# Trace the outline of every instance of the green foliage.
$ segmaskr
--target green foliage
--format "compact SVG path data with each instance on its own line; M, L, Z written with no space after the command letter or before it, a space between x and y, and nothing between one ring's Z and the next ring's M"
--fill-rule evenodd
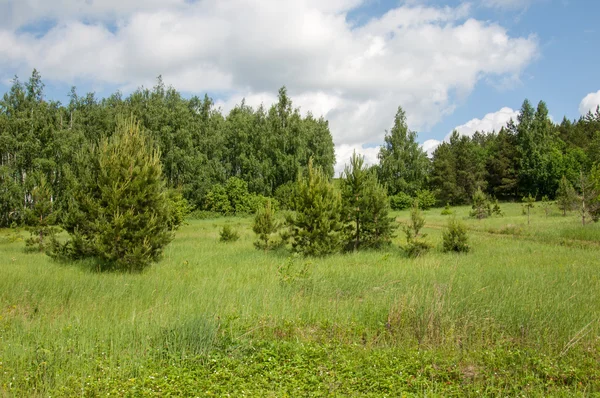
M26 222L29 226L30 238L26 240L26 247L36 247L40 252L45 250L49 245L59 229L54 226L57 220L56 213L53 211L52 196L45 178L41 177L38 184L32 191L32 200L31 207L25 210L25 218Z
M283 210L293 210L294 202L294 198L296 194L297 185L297 181L290 181L280 186L276 189L274 194L275 198L280 204Z
M436 204L436 198L432 191L426 190L419 190L416 192L416 196L415 200L417 200L419 204L419 207L424 210L428 210Z
M254 242L255 248L263 250L268 250L274 247L275 243L272 236L277 232L280 226L275 217L275 209L272 208L271 201L266 201L265 205L256 212L252 229L258 236L258 240Z
M399 192L399 193L389 198L390 204L391 209L396 210L404 210L410 208L415 200L411 196L403 192Z
M441 213L441 215L445 216L454 214L454 213L451 208L448 202L445 206Z
M218 213L225 215L235 215L254 214L268 200L272 201L275 208L278 202L264 196L250 193L248 189L248 184L244 181L236 177L229 178L225 185L218 184L213 186L206 196L204 209L209 212Z
M341 232L343 225L340 218L342 210L342 204L340 195L324 172L319 168L313 166L312 162L309 162L306 176L299 175L297 193L294 204L295 215L289 215L286 220L290 233L290 237L293 251L309 256L322 256L337 252L340 248L341 242Z
M577 194L575 190L572 185L567 178L563 175L560 181L559 186L556 192L556 202L559 209L563 212L563 216L566 216L568 212L573 210L576 206L577 198Z
M475 136L471 137L460 135L455 131L451 136L448 142L444 142L437 147L432 160L430 180L432 188L437 192L438 200L443 203L447 202L454 205L469 203L476 191L486 185L485 174L485 155L484 148L485 142L480 143Z
M442 233L443 243L443 252L453 252L466 253L470 251L470 247L468 241L467 229L465 225L455 218L450 218L446 228Z
M341 178L341 186L343 210L343 218L345 222L343 239L345 250L351 251L367 248L379 248L390 244L396 226L394 218L388 216L389 210L389 203L386 190L377 180L375 173L364 165L364 158L354 153L351 159L350 164L346 166Z
M22 199L23 195L22 188L11 173L11 170L6 166L0 166L0 227L5 228L9 227L13 223L19 224L22 222L23 214L23 210Z
M312 263L308 262L303 263L300 269L297 269L296 265L295 256L289 256L286 261L277 268L277 271L279 282L283 285L306 284L310 278L311 272Z
M159 259L164 248L172 239L172 230L178 226L172 207L173 200L169 198L162 175L159 153L151 141L141 130L138 122L132 118L120 121L116 132L111 138L102 140L99 146L93 149L88 157L82 162L78 177L79 182L73 193L73 198L63 224L64 228L72 237L65 245L55 244L54 255L65 255L72 258L95 257L101 262L100 268L133 271L142 270Z
M411 209L411 215L410 222L406 225L402 226L406 236L406 245L404 249L408 256L412 258L418 257L428 252L432 246L425 239L427 235L421 233L421 230L425 224L425 220L421 213L417 203L415 203Z
M184 224L186 218L190 215L191 211L191 207L188 201L183 197L182 193L173 189L168 190L167 198L169 202L169 206L170 212L169 218L167 222L168 229L173 231L177 230L180 226Z
M547 217L551 214L554 203L550 201L547 195L544 195L542 198L541 202L541 206L543 210L546 217Z
M223 226L219 234L220 238L218 239L222 242L234 242L240 239L239 233L230 226L228 225L224 225L226 226Z
M528 218L528 226L530 223L530 213L531 209L535 207L535 197L534 197L530 195L527 196L522 198L523 206L523 210L526 214Z
M500 206L497 199L494 199L493 204L491 208L491 214L499 217L503 217L504 215L504 213L500 207Z
M476 218L480 220L488 217L492 215L492 209L489 201L487 197L479 187L473 195L472 200L472 210L470 213L470 217Z
M383 146L381 147L379 155L380 162L379 171L379 178L382 183L387 186L390 195L396 195L403 192L413 195L419 190L423 188L427 179L427 173L429 165L429 160L426 154L416 141L417 133L409 130L406 121L406 114L402 108L399 106L394 119L394 125L390 131L386 133Z

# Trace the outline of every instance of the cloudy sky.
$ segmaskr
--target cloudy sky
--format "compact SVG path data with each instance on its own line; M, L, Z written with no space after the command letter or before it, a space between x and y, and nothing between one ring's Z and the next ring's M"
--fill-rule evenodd
M419 132L419 141L430 151L455 128L465 135L478 130L497 130L511 118L526 97L535 103L545 99L555 120L578 117L600 103L600 90L597 18L600 13L600 2L577 0L444 0L50 0L0 0L0 91L6 91L14 74L26 79L34 67L40 70L50 98L64 100L72 84L81 92L94 91L101 96L120 90L126 94L139 86L153 86L158 75L186 95L208 93L226 112L243 98L253 105L273 103L278 88L285 84L296 106L329 119L340 168L354 148L375 162L378 149L399 105L407 111L409 127Z

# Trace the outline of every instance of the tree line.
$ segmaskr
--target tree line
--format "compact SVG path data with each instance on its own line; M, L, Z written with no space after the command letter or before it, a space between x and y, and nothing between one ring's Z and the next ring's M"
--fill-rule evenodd
M410 207L411 198L433 194L438 204L462 205L471 203L476 192L480 189L490 197L506 201L520 201L524 197L555 199L562 178L580 192L599 174L597 170L600 159L600 107L575 121L571 121L565 118L558 124L552 122L546 104L541 100L535 109L529 101L525 99L516 120L511 120L497 132L486 133L477 132L471 136L461 135L455 130L448 139L437 147L430 160L416 141L416 133L407 128L405 112L399 108L395 118L394 126L387 134L379 155L380 164L375 165L381 182L387 185L393 208Z
M46 99L41 75L35 70L25 84L15 78L10 89L0 101L0 227L27 223L26 212L34 207L33 192L43 181L50 194L54 211L64 215L71 191L77 183L75 169L81 152L96 146L114 134L120 118L132 116L140 122L140 127L158 147L162 171L167 187L179 191L194 209L211 207L219 193L231 186L240 186L256 196L273 196L278 188L295 180L299 171L307 166L310 158L329 178L333 177L335 160L333 140L326 120L310 115L302 116L299 109L294 107L285 87L279 90L278 102L267 109L263 106L254 109L243 101L225 115L208 96L185 98L172 87L167 87L160 77L152 89L141 87L125 98L120 91L100 100L92 92L81 97L74 87L70 92L68 104Z
M192 208L230 214L253 213L263 205L265 197L276 197L283 208L292 208L297 175L307 168L310 159L329 179L333 177L335 160L333 140L326 120L308 114L304 116L295 108L284 87L279 90L278 101L270 107L249 107L244 100L225 115L208 96L186 98L159 78L152 89L141 87L125 98L120 91L100 100L92 93L80 96L75 88L71 90L68 104L46 99L41 75L36 70L24 84L16 78L0 102L0 227L30 223L28 214L34 207L41 186L48 192L56 219L65 213L77 179L77 169L83 150L95 147L115 133L119 118L134 116L141 128L158 147L162 173L167 188L178 191ZM562 177L579 192L590 191L588 177L599 175L597 165L600 160L600 108L572 122L564 118L561 123L554 123L543 100L535 108L525 99L518 116L499 131L465 136L455 132L435 150L430 159L419 145L416 133L408 128L405 112L399 107L379 154L379 164L371 166L379 184L385 187L393 208L409 208L416 197L422 208L447 204L469 204L478 189L494 199L518 201L525 196L555 198Z

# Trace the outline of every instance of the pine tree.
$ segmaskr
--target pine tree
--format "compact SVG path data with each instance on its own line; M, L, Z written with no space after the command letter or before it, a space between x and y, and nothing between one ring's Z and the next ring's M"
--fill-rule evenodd
M427 235L420 232L425 224L425 220L421 213L417 202L416 201L411 209L411 215L410 222L403 227L406 237L406 241L407 243L404 249L409 257L418 257L426 253L430 250L431 246L425 239Z
M527 197L523 197L522 199L525 212L527 215L528 225L530 225L530 213L531 209L535 207L535 197L528 195Z
M72 237L66 245L54 247L62 253L72 258L93 257L101 261L100 268L133 271L141 270L160 257L164 248L172 239L173 220L171 205L162 175L159 151L141 130L138 122L132 118L119 121L116 133L109 139L104 139L99 146L91 149L87 157L87 164L79 164L78 183L74 190L68 213L63 226Z
M32 206L25 211L25 217L27 224L31 226L28 228L31 235L26 242L26 246L30 247L37 246L39 251L43 251L49 244L53 236L55 236L59 229L54 226L57 220L56 213L53 208L52 197L47 180L42 176L39 180L38 184L32 191Z
M308 256L324 256L340 250L342 224L340 216L342 208L341 198L332 183L322 170L314 167L311 160L308 165L307 176L298 176L298 184L294 207L296 211L295 216L288 216L286 222L290 229L290 235L292 242L292 250Z
M450 218L448 222L446 229L442 232L443 240L443 252L459 252L465 253L469 252L470 248L468 241L467 229L464 224L454 218Z
M481 219L489 217L492 213L491 205L486 196L480 188L478 188L473 195L472 200L473 204L472 205L472 211L470 212L470 216L481 220Z
M556 199L559 209L563 211L563 216L566 216L567 212L573 210L577 199L577 195L572 185L566 177L567 176L563 176L560 181L558 189L556 193Z
M275 213L270 200L267 200L262 208L259 208L255 215L254 222L252 229L258 235L258 239L254 244L257 249L268 250L273 247L272 235L279 229L279 224L275 218Z
M344 249L349 250L358 250L362 248L379 248L390 243L396 226L393 218L388 216L389 210L389 202L386 190L378 181L373 171L364 165L364 158L354 153L341 178L341 186L344 220L346 224L344 230Z

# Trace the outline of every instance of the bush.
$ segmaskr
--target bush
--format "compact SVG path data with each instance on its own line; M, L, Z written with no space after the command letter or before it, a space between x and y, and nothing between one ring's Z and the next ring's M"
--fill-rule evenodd
M169 207L171 211L168 220L167 225L170 230L174 230L178 229L180 225L184 224L185 218L191 213L191 207L188 202L179 191L171 189L168 193L167 197L169 202Z
M447 203L443 210L442 209L441 215L445 216L448 215L452 215L453 213L449 204Z
M173 216L172 204L163 177L159 153L154 144L140 129L139 124L133 118L126 120L119 120L116 133L110 138L103 140L98 147L91 148L85 157L82 153L76 165L78 177L62 225L72 238L65 245L54 241L52 255L68 257L74 259L93 257L100 261L99 269L111 269L133 271L140 271L159 259L165 246L171 241L178 221Z
M427 190L420 190L416 192L416 198L415 198L418 202L419 203L419 207L424 210L428 210L434 206L436 206L435 205L437 201L434 195L431 191Z
M409 195L403 192L401 192L396 195L390 197L390 207L394 210L398 211L407 209L411 207L414 201L414 199Z
M492 213L492 209L489 201L487 197L479 187L473 195L472 200L473 202L472 207L472 211L470 212L470 216L481 220L481 219L489 217Z
M234 209L230 202L229 197L226 190L224 186L219 184L215 184L208 193L205 198L205 209L210 212L219 213L225 215L230 215L234 213Z
M253 243L257 249L268 250L275 246L271 236L276 233L279 228L279 224L275 219L275 211L272 207L270 201L267 201L264 206L256 212L252 229L258 236L258 240Z
M427 234L421 234L420 230L424 227L425 221L420 211L417 203L415 203L411 210L411 218L409 223L403 227L406 237L407 244L404 249L409 257L413 258L418 257L428 252L432 246L424 240Z
M238 240L239 240L239 234L232 228L228 225L224 225L220 232L220 239L218 239L222 242L234 242Z
M275 198L280 204L281 209L286 210L293 210L294 202L294 198L296 194L297 188L297 181L290 181L280 186L275 190L274 194Z
M464 224L452 217L448 222L447 228L443 232L443 252L461 252L465 253L469 252L470 248L468 242L467 229Z

